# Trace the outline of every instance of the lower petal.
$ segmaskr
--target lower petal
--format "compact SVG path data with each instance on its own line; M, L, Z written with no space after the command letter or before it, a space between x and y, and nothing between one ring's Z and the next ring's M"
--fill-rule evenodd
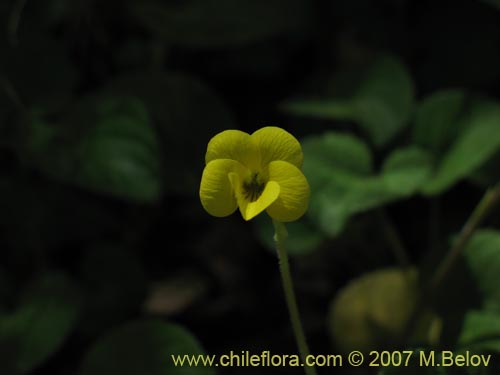
M280 193L278 198L267 209L268 214L277 221L286 222L294 221L300 218L306 211L309 203L310 189L307 180L299 168L292 164L284 161L274 161L269 164L269 180L278 184L280 188Z
M217 159L211 161L206 165L202 176L199 193L201 202L205 210L210 214L217 217L224 217L233 213L237 208L237 203L234 191L228 176L233 173L238 174L246 174L246 168L240 163L234 160L228 159Z
M230 175L231 182L235 188L237 200L241 215L246 221L250 220L262 212L276 201L280 193L280 186L276 182L272 181L267 182L261 194L257 200L253 202L248 201L244 196L241 190L242 182L234 173Z

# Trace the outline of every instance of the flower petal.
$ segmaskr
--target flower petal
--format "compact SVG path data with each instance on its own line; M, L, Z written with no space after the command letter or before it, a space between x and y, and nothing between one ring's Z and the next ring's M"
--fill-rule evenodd
M237 207L237 203L233 188L228 177L230 173L243 174L247 173L246 168L240 163L234 160L224 159L211 160L206 166L202 176L199 193L201 202L205 210L210 214L217 217L224 217L233 213Z
M310 193L309 185L305 177L300 170L294 165L284 161L274 161L269 164L269 180L278 183L280 187L280 194L277 200L270 206L267 209L268 214L274 219L278 221L285 222L294 221L298 219L306 212L308 205Z
M246 221L250 220L262 212L272 204L278 197L280 193L280 187L276 182L272 181L267 183L259 198L253 202L248 201L244 196L242 190L242 182L241 175L236 175L235 173L231 173L229 177L232 185L235 188L236 196L241 215Z
M207 164L211 161L218 159L230 159L235 160L252 169L258 168L260 164L259 153L256 143L252 140L250 135L244 132L237 130L226 130L214 136L210 141L208 145L205 160Z
M264 127L254 132L251 136L252 140L257 143L261 156L261 160L262 166L265 166L271 162L276 160L280 160L288 162L299 168L301 168L303 160L303 153L300 144L296 138L285 130L278 127Z

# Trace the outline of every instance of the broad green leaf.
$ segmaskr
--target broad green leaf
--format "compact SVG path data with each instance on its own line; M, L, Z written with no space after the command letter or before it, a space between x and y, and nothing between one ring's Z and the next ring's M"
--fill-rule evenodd
M364 212L388 203L397 199L398 195L390 191L386 185L383 179L377 176L364 178L357 181L337 180L333 176L330 183L319 189L312 188L310 204L309 210L307 214L325 233L331 236L336 236L341 233L351 216L358 213Z
M470 114L463 121L467 122L465 129L444 156L434 175L423 189L424 194L431 195L439 194L458 181L466 177L482 165L500 149L500 105L495 103L483 102L475 105Z
M311 199L308 214L326 234L336 235L341 231L350 215L357 211L351 205L359 206L359 199L358 189L366 189L365 180L369 178L373 168L371 152L367 146L360 140L352 135L333 132L329 132L319 136L311 136L303 140L302 144L304 153L304 160L303 171L309 182L311 189Z
M303 33L308 31L311 21L312 10L310 3L304 0L270 0L266 1L238 0L191 0L176 4L168 3L164 1L154 0L142 1L136 0L129 3L129 11L143 26L170 43L192 47L212 47L231 46L256 42L269 38L289 33Z
M151 202L157 200L161 193L161 175L159 149L155 133L150 124L148 112L140 100L132 97L114 96L95 96L81 100L66 119L57 125L47 123L42 119L35 118L31 123L30 135L27 144L28 152L36 164L46 173L57 179L100 193L110 194L120 198L141 202Z
M485 352L493 352L500 353L500 314L483 311L471 311L466 314L461 332L457 344L459 350L470 350L476 353Z
M416 192L430 176L432 169L432 156L427 152L417 147L410 147L393 151L385 161L382 167L382 177L388 189L393 192L403 195L410 195Z
M322 231L331 236L336 236L342 231L351 216L408 196L415 192L427 179L430 172L431 158L426 152L417 148L410 148L399 150L392 154L386 162L380 174L373 173L373 163L370 150L362 141L351 135L333 132L329 132L319 136L311 136L303 140L304 160L303 170L311 186L311 195L308 216Z
M287 223L288 238L287 239L286 248L290 255L295 256L299 256L308 254L316 250L325 239L325 237L323 233L309 223L306 218L304 218L298 221ZM274 240L274 228L271 220L268 215L260 215L254 220L258 237L261 243L269 249L274 252L276 248Z
M414 143L427 149L437 155L441 155L444 150L450 145L460 132L460 116L464 113L464 109L466 102L466 92L459 90L447 90L436 92L423 100L419 105L415 117L415 122L413 130L413 139Z
M406 126L413 110L414 102L414 94L413 84L409 73L406 68L398 59L391 57L387 57L379 60L372 66L368 72L366 80L362 84L354 98L356 113L356 118L360 125L372 138L374 143L379 146L384 145L391 140L402 128Z
M215 374L214 370L210 367L198 366L175 366L171 355L200 355L204 353L198 341L185 329L177 325L154 320L141 320L132 322L118 328L101 338L90 350L85 357L79 375L107 375L111 374L130 375L144 374L149 375L156 375L187 374L191 375L206 374Z
M500 285L500 232L491 230L482 230L475 233L469 242L464 252L465 259L473 275L483 299L483 306L486 310L500 313L500 290L497 285Z
M404 65L397 59L393 57L383 57L374 62L364 73L358 87L354 88L352 96L345 98L327 98L315 100L299 100L286 102L282 107L287 112L299 115L322 118L355 121L370 137L376 146L384 146L389 142L407 125L413 110L414 100L413 84L411 78Z
M232 114L216 93L196 78L186 75L174 73L137 73L132 75L120 76L107 87L108 92L133 95L142 99L148 109L157 131L161 148L163 169L165 174L163 184L167 190L186 195L198 195L199 181L204 165L204 158L208 140L220 131L237 128Z
M362 141L354 136L346 133L328 132L318 136L310 136L303 140L302 145L304 156L304 163L303 170L310 183L314 185L324 180L330 181L333 173L337 176L341 176L347 179L357 178L368 175L373 171L373 162L371 152L367 145Z
M34 283L21 299L19 307L11 314L0 316L0 348L8 347L10 355L6 365L18 374L30 373L58 350L59 350L68 336L74 328L80 313L81 299L79 291L67 277L61 274L53 273L42 277Z

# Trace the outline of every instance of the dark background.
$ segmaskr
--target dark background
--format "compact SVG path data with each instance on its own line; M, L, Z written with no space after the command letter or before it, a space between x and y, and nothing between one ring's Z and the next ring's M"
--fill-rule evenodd
M176 340L170 333L160 342L150 339L145 328L116 341L129 349L114 349L113 340L99 357L88 354L106 336L133 322L161 321L185 327L210 355L236 351L297 353L281 288L276 255L269 245L273 234L262 221L245 223L238 213L221 219L209 216L199 203L198 192L207 142L221 130L235 128L250 132L267 125L281 126L302 140L331 130L354 135L368 144L377 169L391 150L408 145L412 132L405 124L382 145L370 138L370 130L357 126L356 118L300 115L283 105L293 99L334 97L351 94L363 76L356 73L383 56L393 56L411 77L415 103L440 90L455 89L495 100L500 92L500 3L491 0L450 1L384 0L161 1L5 0L0 7L0 374L71 374L145 374L204 373L202 368L174 372L167 353ZM341 287L366 272L397 265L386 229L398 232L411 262L432 270L448 248L449 235L457 233L486 189L496 177L498 155L491 151L487 179L458 179L432 197L414 193L359 210L337 233L326 233L313 214L302 220L308 231L292 253L292 270L304 323L313 353L336 353L340 350L329 330L329 305ZM224 369L219 373L301 373L290 368ZM493 213L485 224L498 227L500 217ZM350 373L351 369L324 369L319 373ZM413 109L404 123L413 124Z

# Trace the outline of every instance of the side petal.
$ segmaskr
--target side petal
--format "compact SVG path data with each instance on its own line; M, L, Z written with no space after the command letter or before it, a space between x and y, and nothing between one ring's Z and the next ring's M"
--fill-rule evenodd
M309 203L310 189L307 180L300 170L294 165L284 161L274 161L269 164L269 180L278 183L280 187L280 193L278 199L270 206L267 209L268 214L274 219L278 221L285 222L294 221L300 218L306 211Z
M213 160L222 159L230 159L235 160L252 169L257 168L260 164L259 154L257 146L249 134L238 130L226 130L217 134L209 141L205 158L206 165Z
M238 174L246 173L246 168L238 162L234 160L224 159L211 160L206 166L202 176L199 193L202 205L207 212L212 215L218 217L224 217L233 213L237 207L237 203L234 191L229 179L229 174L233 173Z
M299 168L301 168L303 160L303 154L301 146L298 140L292 135L283 129L276 127L264 127L254 132L251 137L258 146L260 153L262 166L265 166L271 162L276 160L280 160L288 162Z
M272 204L278 197L280 193L280 186L276 182L272 181L267 182L259 198L253 202L248 201L244 196L242 192L242 181L241 177L232 172L229 177L233 186L235 189L237 202L242 216L247 222L262 212Z

